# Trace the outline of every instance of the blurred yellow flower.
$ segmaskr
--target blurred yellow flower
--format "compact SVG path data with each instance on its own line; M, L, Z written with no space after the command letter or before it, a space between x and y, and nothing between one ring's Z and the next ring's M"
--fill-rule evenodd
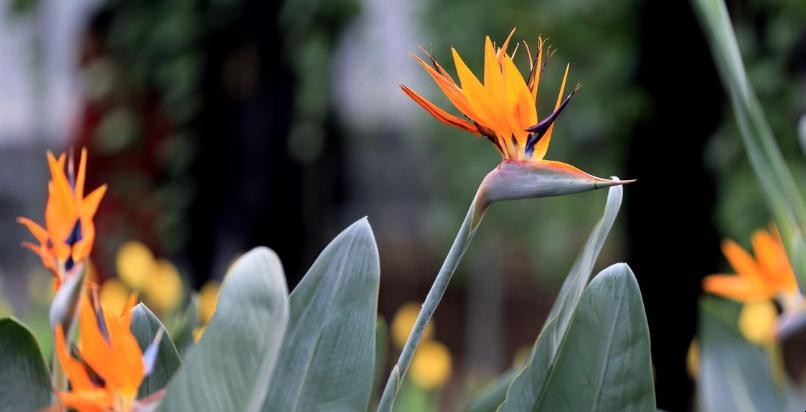
M689 375L692 379L697 379L699 375L699 349L697 341L695 337L691 342L687 354L686 361L687 371Z
M744 304L739 317L739 328L741 332L748 341L757 345L764 346L772 343L774 340L778 314L774 304L770 301L761 301L757 302L750 302Z
M405 344L416 320L421 308L421 304L416 302L409 302L404 304L399 308L394 317L391 326L392 338L393 342L397 348L402 348ZM432 337L434 332L432 324L429 322L427 325L422 337L423 340L428 340Z
M166 312L174 310L182 300L184 293L184 287L181 276L175 266L170 262L161 258L153 266L151 274L145 279L144 286L145 293L148 298L148 303L156 310L160 312Z
M118 275L127 285L133 289L138 290L142 289L146 282L148 276L152 273L155 263L154 257L150 250L142 243L137 241L127 241L120 247L116 256L116 267Z
M201 338L206 330L206 324L204 325L195 327L193 330L193 334L194 342L198 342Z
M208 323L212 317L216 309L220 286L219 281L211 280L205 283L199 293L199 319L202 324Z
M446 346L439 342L428 340L424 340L420 344L416 351L411 364L409 372L412 380L415 384L426 390L434 390L444 385L447 381L451 373L452 363L450 352Z
M513 357L513 368L519 368L526 364L532 352L533 346L529 345L521 345L516 351Z
M130 294L129 288L119 280L114 278L110 278L105 281L101 287L99 297L101 306L114 313L122 313L129 300Z

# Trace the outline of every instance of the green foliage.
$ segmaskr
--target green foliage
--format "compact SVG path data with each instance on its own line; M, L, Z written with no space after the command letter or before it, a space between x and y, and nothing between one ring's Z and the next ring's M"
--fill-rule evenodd
M769 207L780 231L802 290L806 287L806 238L803 231L806 226L806 204L798 186L782 155L763 110L746 74L734 31L723 0L694 0L694 4L706 33L717 66L723 82L729 93L744 146L756 176L759 180Z
M265 247L254 249L237 260L224 280L216 312L200 342L192 348L183 365L171 381L159 409L165 411L222 411L226 410L253 411L260 410L267 391L289 320L288 292L281 264L275 253Z
M28 411L36 411L49 406L51 399L51 386L47 369L38 345L34 337L28 329L12 318L2 318L0 322L0 411L5 412Z
M614 264L598 274L584 291L565 338L560 346L551 372L545 379L537 403L530 409L537 411L656 411L650 352L649 332L639 288L632 271L626 264Z
M194 341L193 332L198 323L198 297L195 293L189 299L183 311L179 314L175 323L175 327L172 335L175 346L180 356L184 357L188 349L192 348Z
M771 361L771 354L768 349L754 345L744 339L737 326L741 304L711 297L702 299L700 304L699 339L699 360L698 401L700 409L704 412L729 410L742 411L773 411L800 410L789 404L788 393L781 385L783 376L775 377Z
M166 329L153 312L141 302L132 311L131 329L141 349L144 353L154 340L158 332L162 329L163 333L160 341L153 370L141 383L138 394L138 398L143 398L165 387L181 364L178 352Z
M609 189L607 203L602 218L592 232L586 244L568 275L541 331L529 360L510 386L505 401L501 406L500 411L517 411L533 409L544 394L548 378L555 370L559 352L567 337L570 324L592 272L595 262L612 227L621 205L624 188L617 186Z
M316 410L361 411L367 408L373 384L377 303L380 274L377 247L370 227L365 218L352 225L335 238L321 254L290 296L291 315L272 381L263 407L263 411L303 411Z

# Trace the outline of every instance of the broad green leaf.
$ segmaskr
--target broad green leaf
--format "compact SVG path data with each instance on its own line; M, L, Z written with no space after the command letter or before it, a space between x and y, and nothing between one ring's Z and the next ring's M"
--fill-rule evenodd
M806 291L806 238L803 233L806 226L806 204L798 185L787 165L776 142L761 105L753 90L746 73L731 22L723 0L692 0L710 44L712 53L723 82L729 93L743 143L777 225L798 278L801 291Z
M559 350L552 373L546 379L541 394L531 411L644 411L651 412L656 410L650 351L649 331L639 288L632 271L626 264L621 263L610 266L598 274L585 290L569 327L567 336Z
M275 253L267 248L258 246L237 260L224 280L216 312L200 341L189 352L183 364L170 382L159 410L172 412L229 411L257 411L261 408L287 327L289 312L287 288L281 264Z
M198 323L198 294L194 293L190 298L185 308L179 316L176 322L173 335L174 339L174 343L179 354L183 358L194 343L193 332Z
M343 231L323 251L290 296L291 317L286 335L263 410L288 412L301 411L366 411L372 389L375 351L376 316L380 269L377 249L372 231L366 219L361 219Z
M776 381L783 382L783 376L775 378L771 368L770 355L766 349L755 345L745 340L738 329L737 322L741 305L734 302L709 297L701 301L698 339L699 345L699 363L698 398L700 410L704 412L733 411L741 411L750 412L798 410L802 411L804 407L796 408L788 407L788 401L785 389L778 385Z
M496 410L505 400L508 388L519 371L518 369L510 369L499 376L470 399L465 410L469 412L491 412Z
M138 399L145 397L165 387L170 379L182 364L175 346L162 323L144 304L140 303L132 309L131 329L141 349L144 353L154 340L159 330L164 331L157 350L156 362L150 375L145 378L139 387Z
M36 411L49 406L51 399L51 385L48 371L38 345L32 333L24 326L12 318L2 318L0 322L0 412Z
M566 337L569 325L592 272L596 260L612 227L621 205L623 190L619 185L609 188L606 206L602 217L590 235L583 249L565 280L549 314L526 365L515 378L510 386L506 396L506 401L499 407L500 411L517 411L532 410L538 399L544 394L546 379L554 370L557 355Z

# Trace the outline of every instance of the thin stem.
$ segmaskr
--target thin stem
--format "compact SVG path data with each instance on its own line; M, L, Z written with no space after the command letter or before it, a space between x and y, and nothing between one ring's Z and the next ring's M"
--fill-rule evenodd
M476 231L483 217L488 204L481 199L481 190L476 195L436 278L424 301L420 312L405 345L402 350L398 360L391 372L384 389L377 410L381 412L391 412L398 391L410 365L412 358L426 328L442 298L450 282L452 276L458 266Z

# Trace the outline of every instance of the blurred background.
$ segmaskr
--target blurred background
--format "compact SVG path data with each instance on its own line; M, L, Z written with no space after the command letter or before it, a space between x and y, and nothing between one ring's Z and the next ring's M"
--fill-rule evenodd
M5 0L0 11L0 288L7 304L3 309L25 319L32 314L39 260L18 245L30 235L14 219L23 215L42 221L48 180L44 151L89 148L89 186L110 185L96 220L98 234L93 259L98 280L115 277L120 246L139 241L156 257L173 263L187 288L199 288L210 279L220 279L233 258L252 247L267 244L281 256L291 288L331 238L356 219L368 215L380 248L382 275L379 311L389 321L403 304L423 299L482 177L500 160L488 143L441 125L406 98L397 86L402 82L448 108L446 100L411 56L422 46L452 71L449 47L456 47L476 73L481 73L483 38L488 34L500 43L514 26L516 39L534 43L540 33L558 50L546 71L540 101L553 102L566 63L571 63L570 83L584 86L559 121L548 157L568 162L596 175L640 179L626 189L625 204L597 268L626 259L638 276L650 321L659 409L691 410L692 384L685 367L686 352L696 328L696 304L702 276L728 269L719 251L719 240L730 236L746 246L752 230L768 225L769 216L740 142L704 40L689 3L642 0L508 0L471 2L460 0L168 0ZM439 390L409 404L454 410L459 399L507 369L534 341L562 280L604 207L605 191L563 197L496 204L490 211L435 317L434 337L449 349L451 379ZM806 137L806 4L800 0L728 1L750 75L786 157L805 179L802 157Z

